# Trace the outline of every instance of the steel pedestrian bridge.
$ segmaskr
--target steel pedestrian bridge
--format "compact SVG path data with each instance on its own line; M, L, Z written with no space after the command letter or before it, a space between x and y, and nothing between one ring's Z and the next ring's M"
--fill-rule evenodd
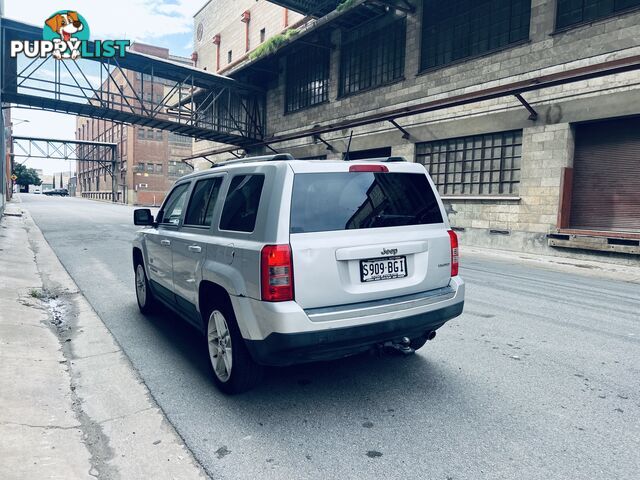
M10 55L11 40L27 41L42 40L42 28L4 18L0 18L0 103L77 115L171 131L183 135L242 147L261 141L265 135L265 94L261 89L243 84L232 79L168 60L129 51L124 57L102 58L81 58L74 60L57 60L51 56L31 59L22 54L13 59ZM134 82L133 75L138 76L139 82Z

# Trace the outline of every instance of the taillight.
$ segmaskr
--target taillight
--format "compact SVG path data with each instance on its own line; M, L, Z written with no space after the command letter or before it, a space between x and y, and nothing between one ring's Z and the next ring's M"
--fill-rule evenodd
M261 252L261 285L262 301L276 302L293 300L293 267L290 245L265 245Z
M351 165L349 168L349 172L368 172L385 173L389 173L388 167L384 165L376 165L359 164L355 165Z
M459 260L458 241L457 234L452 230L447 230L450 238L451 256L451 277L457 276L459 272Z

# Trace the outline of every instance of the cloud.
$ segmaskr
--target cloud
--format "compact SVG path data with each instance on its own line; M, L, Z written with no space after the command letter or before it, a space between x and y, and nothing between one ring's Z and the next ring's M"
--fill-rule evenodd
M111 0L107 1L67 0L63 3L46 0L11 0L5 3L6 8L5 15L9 18L35 25L43 25L46 18L60 8L76 10L89 22L92 39L125 39L153 44L157 44L163 36L192 34L193 29L193 16L204 4L206 0ZM75 130L75 116L32 110L15 109L14 116L21 119L29 119L31 123L23 123L15 127L15 133L27 136L35 136L59 138L73 138ZM50 160L41 160L31 159L31 166L44 169L46 173L69 169L69 162ZM95 86L100 84L99 76L88 75L90 82ZM42 76L51 76L51 72L44 70L40 71ZM68 81L68 73L63 72L63 80ZM183 46L181 41L178 49Z
M193 28L193 15L204 4L205 0L176 0L172 1L162 0L111 0L107 2L101 1L69 0L64 3L64 7L71 10L76 10L85 17L91 30L92 38L121 38L149 42L166 35L190 33ZM51 7L49 0L31 0L27 1L10 1L6 6L6 16L10 18L33 24L42 24L45 18L55 11L57 7Z

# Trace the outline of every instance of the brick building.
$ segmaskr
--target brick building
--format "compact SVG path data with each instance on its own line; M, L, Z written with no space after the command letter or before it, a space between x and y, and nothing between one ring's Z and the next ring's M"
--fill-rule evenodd
M349 123L364 117L427 102L443 101L519 82L534 84L539 78L563 72L596 69L608 62L637 60L640 50L640 0L621 2L599 0L481 0L370 2L357 0L312 22L274 53L235 64L228 73L235 78L267 89L267 137L295 134L301 130L343 122L343 129L271 145L298 157L342 158L350 143L350 158L396 155L425 164L448 206L450 221L459 232L464 244L560 255L591 256L597 252L614 252L616 262L637 262L640 245L640 71L632 70L526 92L524 100L536 111L533 116L515 96L504 96L399 118L351 127ZM196 44L200 68L214 69L216 59L208 45ZM302 8L311 2L288 0L274 2ZM221 151L217 146L198 142L197 151Z
M95 118L76 117L76 139L90 141L118 143L117 188L119 202L138 205L160 205L169 189L179 177L192 170L180 160L192 154L192 139L169 132L142 127L122 124ZM112 200L112 178L107 169L99 163L86 161L77 161L76 196L98 199ZM150 81L143 85L143 76L137 72L127 72L127 79L122 78L121 72L115 72L113 81L117 82L126 95L132 96L134 89L145 102L160 102L171 88L170 84L164 85L156 81L150 89ZM137 43L130 46L133 51L191 65L191 61L187 58L170 55L168 49Z

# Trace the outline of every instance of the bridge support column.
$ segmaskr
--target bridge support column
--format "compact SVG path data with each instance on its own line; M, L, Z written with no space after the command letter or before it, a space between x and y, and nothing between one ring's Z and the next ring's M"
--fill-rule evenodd
M112 180L112 202L117 204L118 200L118 184L117 180L118 162L114 159L112 163L111 162Z

